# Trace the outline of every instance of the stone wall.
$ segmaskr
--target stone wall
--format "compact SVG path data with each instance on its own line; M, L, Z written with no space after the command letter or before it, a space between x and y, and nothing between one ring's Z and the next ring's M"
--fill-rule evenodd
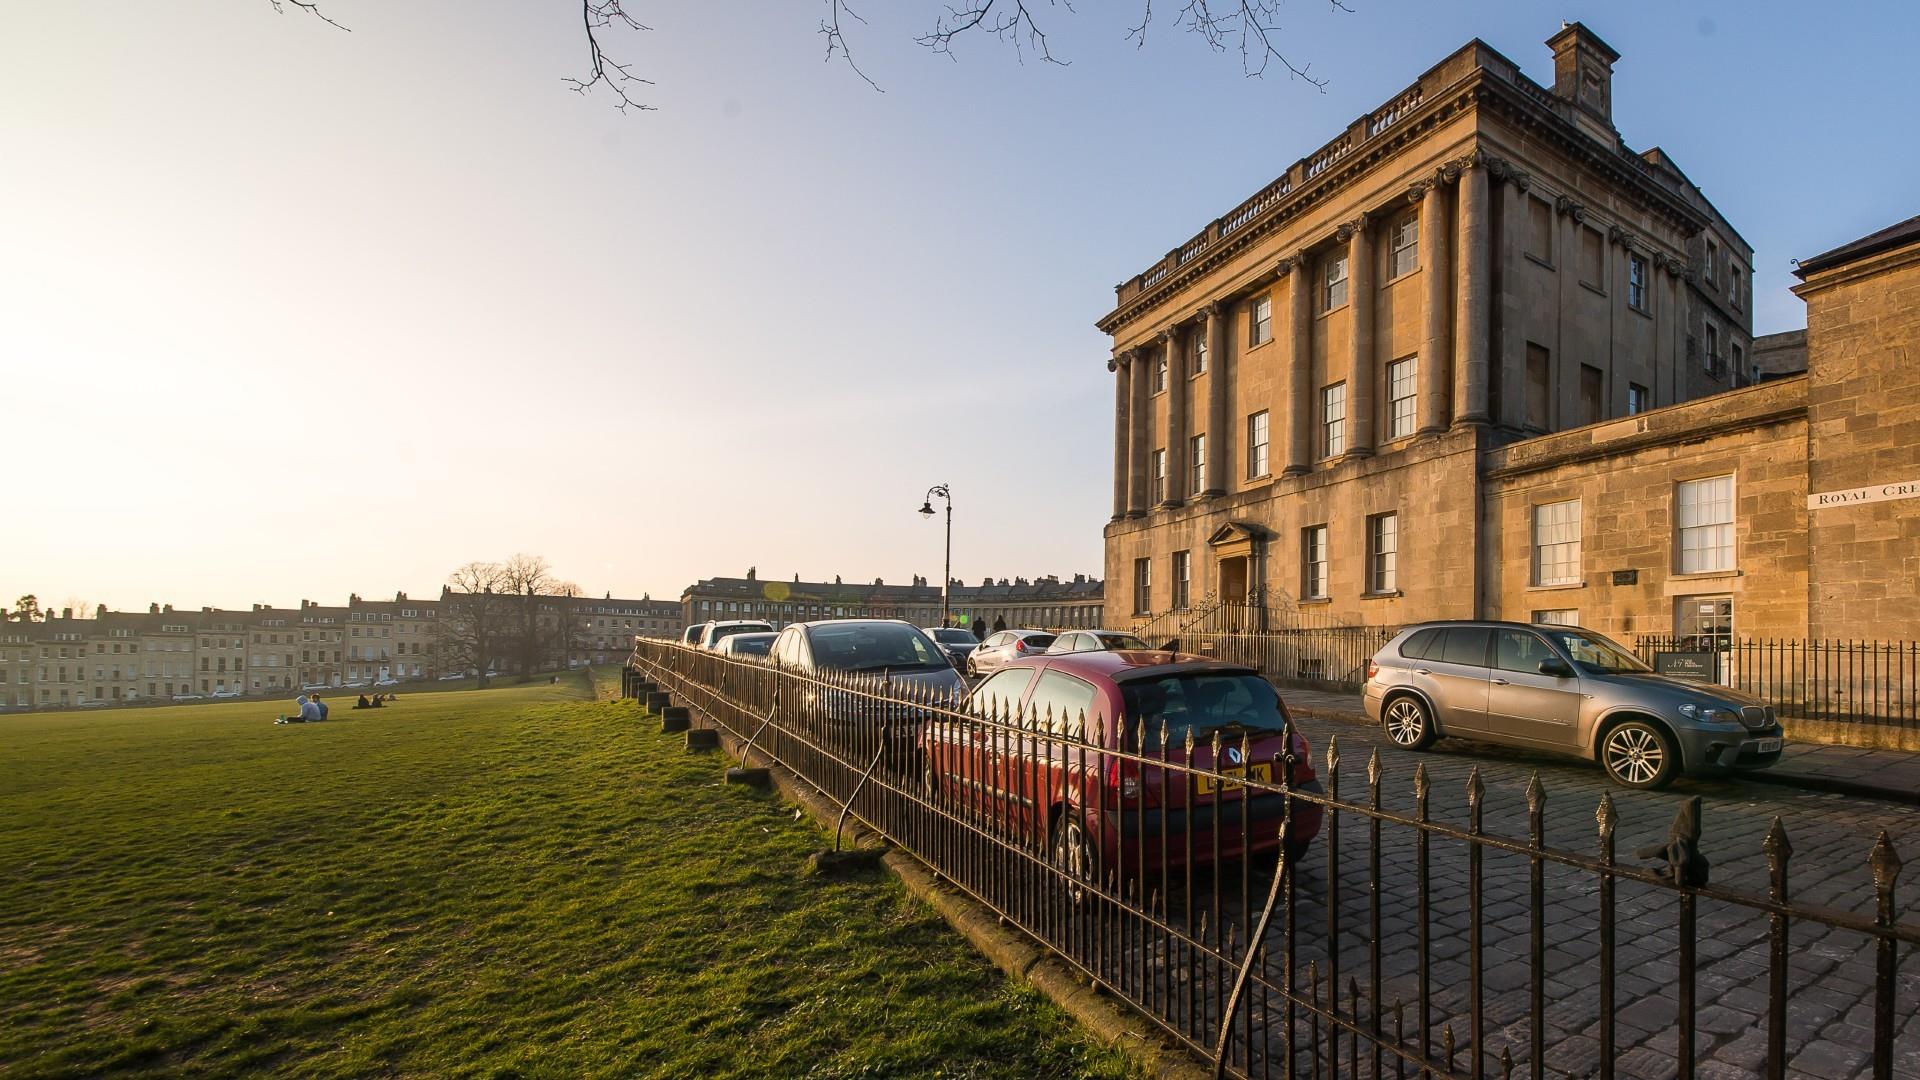
M1920 480L1920 314L1920 244L1912 244L1812 274L1795 291L1807 301L1810 373L1808 394L1813 455L1809 473L1810 494L1862 489L1878 495L1886 485ZM1871 639L1920 638L1920 497L1830 506L1808 512L1812 552L1808 598L1812 634L1822 637Z

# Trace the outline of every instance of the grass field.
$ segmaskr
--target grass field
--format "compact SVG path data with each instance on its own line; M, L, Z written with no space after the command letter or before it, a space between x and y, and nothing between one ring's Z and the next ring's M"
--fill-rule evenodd
M564 676L561 684L403 696L380 712L353 712L335 695L332 723L275 727L269 702L0 717L0 1076L247 1075L268 1071L314 1075L953 1077L1125 1076L1129 1067L1035 993L1010 983L881 870L849 881L808 878L802 866L823 835L773 795L720 784L721 759L690 754L609 694L608 672Z

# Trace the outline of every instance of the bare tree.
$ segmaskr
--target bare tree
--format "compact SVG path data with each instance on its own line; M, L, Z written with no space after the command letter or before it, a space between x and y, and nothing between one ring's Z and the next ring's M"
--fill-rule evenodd
M506 579L503 566L496 563L474 561L462 566L450 574L438 640L441 667L462 671L472 668L477 674L481 688L487 685L489 667L502 651L503 640L509 628L509 597L502 594Z
M546 560L541 556L518 553L501 566L504 591L513 595L515 622L513 632L514 648L519 674L530 675L537 669L548 651L549 634L544 632L541 623L542 594L551 594L559 583Z
M60 609L63 613L72 612L75 618L84 619L88 618L93 605L85 599L69 595L60 605Z
M1171 22L1176 29L1200 36L1215 52L1238 51L1244 74L1259 78L1276 62L1291 76L1323 89L1326 80L1310 74L1310 64L1297 63L1279 48L1283 30L1279 20L1282 0L1162 0L1178 5ZM1030 54L1045 63L1065 66L1069 61L1056 55L1042 23L1058 12L1075 13L1071 0L961 0L943 5L930 30L915 37L916 44L955 60L954 44L970 36L992 38L1012 48L1023 61ZM652 30L627 12L624 0L580 0L580 17L587 61L584 73L562 79L567 86L583 96L598 88L612 94L616 109L650 111L657 107L636 99L635 92L654 83L634 73L632 63L615 60L605 47L616 35ZM819 0L826 7L817 32L825 39L825 61L839 60L877 92L882 89L855 61L847 33L848 23L866 23L846 0ZM1140 4L1138 20L1127 20L1125 37L1143 49L1155 17L1152 0L1135 0ZM294 7L342 31L349 29L321 11L320 0L266 0L277 13ZM1326 0L1334 10L1351 11L1344 0Z

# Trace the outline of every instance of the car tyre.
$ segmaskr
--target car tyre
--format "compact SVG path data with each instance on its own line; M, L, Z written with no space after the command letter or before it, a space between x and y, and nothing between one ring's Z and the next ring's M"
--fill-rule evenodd
M1614 783L1631 789L1652 790L1666 787L1678 772L1678 757L1672 738L1658 726L1645 721L1629 719L1609 728L1601 740L1600 762Z
M1096 882L1094 852L1077 811L1071 807L1065 807L1055 816L1050 839L1051 861L1065 883L1069 902L1077 907L1085 904Z
M1421 751L1430 746L1436 738L1431 712L1423 700L1413 694L1404 694L1390 699L1382 710L1382 725L1384 732L1393 744L1405 750Z
M968 678L978 678L979 674L973 657L970 654L965 661L965 673Z

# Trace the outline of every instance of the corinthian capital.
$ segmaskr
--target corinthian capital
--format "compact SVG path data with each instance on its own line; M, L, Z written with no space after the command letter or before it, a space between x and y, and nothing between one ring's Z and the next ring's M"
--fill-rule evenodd
M1429 190L1433 189L1436 185L1434 181L1423 180L1416 181L1409 185L1406 196L1409 203L1417 205L1422 202Z

